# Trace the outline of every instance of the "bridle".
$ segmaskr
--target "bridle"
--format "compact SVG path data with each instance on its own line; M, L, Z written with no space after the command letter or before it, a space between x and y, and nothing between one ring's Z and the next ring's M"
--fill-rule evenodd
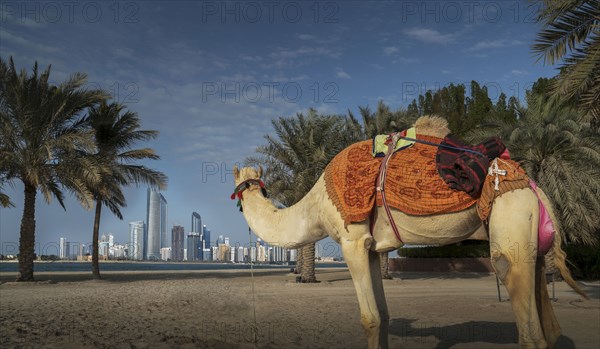
M243 192L248 189L253 185L258 185L261 189L261 191L264 197L268 197L264 182L259 179L247 179L238 184L231 195L229 199L234 200L237 196L238 200L237 205L240 209L240 211L243 211L241 204L241 201L243 201Z

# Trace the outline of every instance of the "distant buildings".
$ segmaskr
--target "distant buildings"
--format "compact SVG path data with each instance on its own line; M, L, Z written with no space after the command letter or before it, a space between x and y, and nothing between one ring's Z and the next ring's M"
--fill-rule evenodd
M193 212L192 214L191 221L191 227L190 232L199 233L203 233L202 228L202 222L201 217L197 212Z
M70 258L70 243L63 237L62 236L59 240L59 258L62 259L66 259Z
M154 189L148 187L147 203L146 240L147 238L145 258L148 260L157 260L161 258L160 253L160 248L168 247L167 236L167 201L161 193Z
M211 247L211 231L205 226L207 225L203 225L203 229L202 233L203 237L202 236L203 244L203 248L208 249Z
M129 243L127 246L127 252L128 258L135 261L139 261L143 260L146 254L144 248L144 236L145 226L144 221L129 222Z
M170 259L174 261L184 261L184 242L185 238L184 227L180 225L176 225L172 227L171 246L171 255Z
M167 261L171 259L172 255L171 247L164 247L166 248L161 248L160 252L161 256L161 260L163 260Z
M187 244L186 248L187 256L187 261L202 261L203 259L202 238L200 233L190 232L187 236Z
M223 262L246 263L250 261L260 263L283 263L296 260L296 250L290 250L277 246L271 246L258 239L254 244L232 244L230 238L223 234L218 236L216 240L211 242L211 232L202 221L201 215L194 211L191 216L191 231L186 235L184 226L177 224L173 225L169 240L166 227L167 221L167 202L163 195L156 190L148 189L147 196L147 221L135 221L129 222L128 241L127 245L121 245L116 242L112 233L102 235L98 242L100 259L106 260L110 259L120 260L125 259L137 261L144 260L164 261L217 262ZM58 251L60 259L68 259L91 260L92 244L69 243L66 238L60 237Z

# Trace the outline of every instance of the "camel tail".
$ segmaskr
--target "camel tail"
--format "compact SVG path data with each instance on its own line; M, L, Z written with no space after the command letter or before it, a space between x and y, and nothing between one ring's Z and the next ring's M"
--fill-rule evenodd
M566 254L562 248L562 237L560 231L560 225L555 215L553 206L552 204L544 192L538 186L537 191L539 197L549 213L553 223L555 231L554 239L552 247L549 252L553 258L554 265L559 270L560 274L566 283L576 292L587 300L589 300L588 295L582 290L577 282L573 278L566 264Z

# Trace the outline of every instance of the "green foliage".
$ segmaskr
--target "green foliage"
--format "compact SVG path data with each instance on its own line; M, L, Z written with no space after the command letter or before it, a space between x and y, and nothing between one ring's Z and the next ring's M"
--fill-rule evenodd
M246 165L261 165L265 167L265 183L273 194L275 199L288 206L297 202L311 189L318 179L331 159L349 144L350 140L345 117L331 115L319 115L314 109L310 109L306 116L301 113L289 118L282 117L272 121L275 137L271 135L265 135L266 144L257 148L258 157L251 157L246 160Z
M136 142L154 139L158 136L158 131L146 130L139 130L140 120L137 114L131 111L125 111L126 107L118 103L109 104L103 100L99 105L89 108L86 121L92 129L97 151L87 155L101 168L99 180L89 184L89 190L93 193L95 200L100 202L112 211L121 220L120 207L124 207L126 203L121 188L128 185L142 183L161 188L166 187L167 177L162 173L141 165L137 165L136 161L148 159L157 160L161 158L150 148L133 149Z
M490 246L488 241L465 241L464 242L450 245L440 246L415 247L407 248L401 248L397 250L399 257L416 258L477 258L481 257L488 258L490 257Z
M568 257L568 262L574 267L573 272L574 276L580 279L595 280L600 279L600 251L597 247L582 245L568 245L563 247Z
M36 61L31 75L24 70L18 72L11 57L8 62L0 59L0 100L0 179L10 182L16 178L38 189L49 203L54 196L64 208L62 186L73 192L85 206L91 206L90 194L83 182L97 179L96 166L88 159L81 156L81 152L91 151L94 147L93 138L80 115L86 108L98 102L106 96L102 91L85 89L86 75L81 73L74 74L58 86L49 83L50 67L40 73Z
M591 122L597 126L600 125L600 0L542 0L538 20L543 24L532 50L537 54L538 59L550 64L562 61L561 71L557 79L553 81L551 92L555 96L560 96L564 101L579 104L584 112L582 121Z
M448 121L450 129L454 135L463 136L470 131L477 127L483 122L490 120L498 119L508 121L516 121L518 117L519 104L516 98L512 97L507 102L506 95L501 94L496 104L494 105L488 95L488 91L486 86L480 86L478 82L471 80L470 87L470 95L466 95L466 86L462 84L455 85L451 84L436 91L426 91L425 95L421 95L410 103L407 110L407 115L411 116L413 120L420 116L433 114L445 117Z

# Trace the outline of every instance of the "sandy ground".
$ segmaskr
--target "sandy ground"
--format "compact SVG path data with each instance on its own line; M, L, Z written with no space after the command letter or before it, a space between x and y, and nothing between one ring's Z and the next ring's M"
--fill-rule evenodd
M358 304L348 271L343 269L318 270L319 284L295 284L293 275L281 270L262 270L255 272L256 308L253 307L252 283L249 271L105 272L103 281L92 281L87 273L36 273L37 283L13 283L14 273L0 273L0 348L255 348L253 341L253 320L255 308L259 348L366 348L366 341L359 320ZM517 334L509 301L498 302L495 277L489 274L465 273L404 273L384 282L391 315L389 343L391 348L517 348ZM585 288L593 300L585 302L562 281L555 284L557 300L554 304L563 332L557 348L600 349L600 283L588 283ZM502 289L503 300L507 297L506 290Z

